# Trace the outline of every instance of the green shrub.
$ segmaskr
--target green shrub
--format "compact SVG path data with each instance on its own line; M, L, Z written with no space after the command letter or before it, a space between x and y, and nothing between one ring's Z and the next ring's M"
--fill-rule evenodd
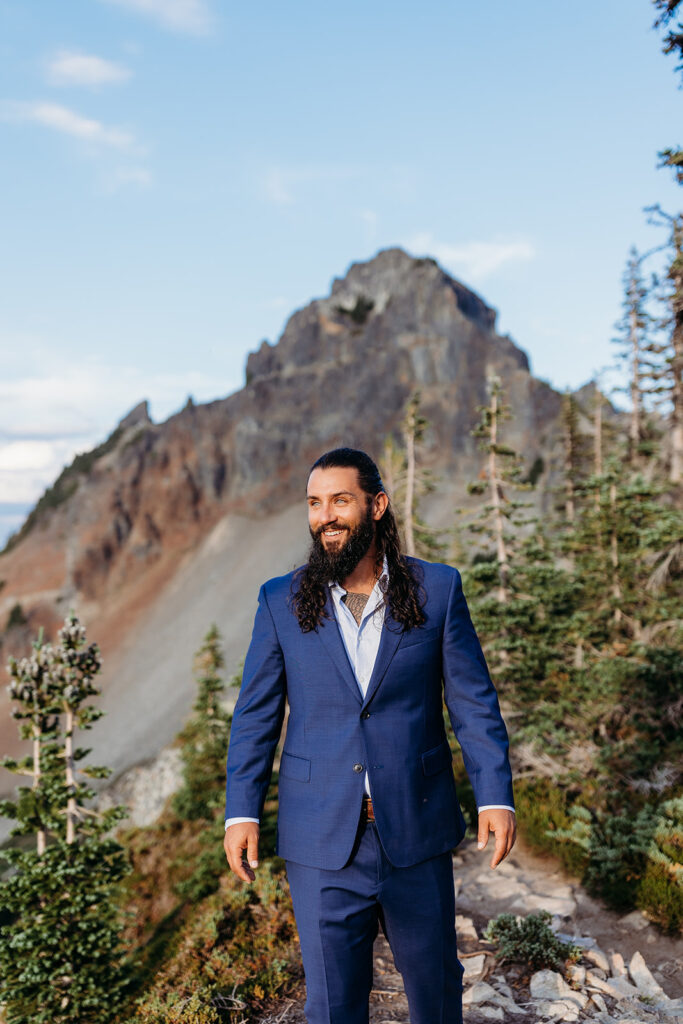
M28 620L20 603L16 602L9 611L6 627L7 631L13 627L24 625L26 624Z
M147 1004L142 1005L134 1019L135 1024L220 1024L220 1019L214 1006L200 993L194 993L188 997L183 997L175 993L170 993L163 999L154 996Z
M556 967L568 960L578 960L580 955L579 947L561 942L548 926L552 916L546 910L523 918L507 913L489 921L483 936L486 940L499 946L496 956L502 961L520 962L535 970Z
M571 874L581 878L585 870L588 858L584 850L574 845L558 841L557 831L570 827L571 819L569 815L567 793L547 779L540 779L522 779L515 783L515 802L517 823L524 840L537 849L550 853L557 857Z
M683 930L683 888L661 864L648 863L643 877L638 887L636 905L665 930L673 934Z
M359 325L363 324L374 307L374 301L362 295L359 295L353 307L348 308L341 305L335 305L335 311L342 315L348 315L355 323Z

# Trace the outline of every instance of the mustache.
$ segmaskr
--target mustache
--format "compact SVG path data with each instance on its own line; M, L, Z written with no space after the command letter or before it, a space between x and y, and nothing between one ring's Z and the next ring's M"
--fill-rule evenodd
M314 531L314 537L318 538L323 534L325 530L329 529L342 530L346 532L350 532L350 528L348 526L339 524L326 524L316 529L318 530Z

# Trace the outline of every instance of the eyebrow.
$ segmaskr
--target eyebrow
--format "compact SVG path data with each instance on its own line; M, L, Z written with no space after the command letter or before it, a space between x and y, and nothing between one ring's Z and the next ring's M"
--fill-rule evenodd
M339 491L330 496L333 498L344 495L348 495L354 498L353 492L347 491ZM312 500L320 498L316 495L306 494L307 500Z

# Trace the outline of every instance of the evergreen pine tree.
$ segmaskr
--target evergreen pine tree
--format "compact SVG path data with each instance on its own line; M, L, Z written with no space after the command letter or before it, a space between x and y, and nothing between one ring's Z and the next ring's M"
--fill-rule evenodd
M659 13L653 27L663 27L667 30L663 40L663 52L667 55L673 52L678 62L675 68L677 72L683 71L683 25L680 20L676 20L680 16L679 8L682 0L653 0L655 7ZM661 166L667 166L673 168L678 182L683 184L683 151L679 145L660 152Z
M422 444L429 421L420 412L421 400L420 392L416 391L408 401L401 425L402 448L390 437L385 440L381 469L398 523L404 534L404 545L406 554L432 560L443 555L446 547L441 539L442 532L427 525L417 511L421 498L434 490L435 483L432 473L421 464Z
M32 789L20 788L17 799L0 801L0 813L17 821L11 836L37 835L35 850L11 845L0 852L12 869L0 884L0 901L5 915L0 930L0 999L7 1024L105 1024L115 1021L128 984L128 966L121 944L121 923L115 897L129 864L122 846L107 833L125 814L125 808L114 807L100 815L85 805L96 793L80 776L106 777L107 768L91 766L77 770L75 765L91 751L73 746L75 728L88 729L101 713L85 702L99 692L93 681L101 666L97 645L86 646L85 629L71 613L60 632L56 647L38 640L31 655L18 662L10 657L10 695L14 703L14 717L21 721L22 736L33 741L33 753L24 759L3 758L5 768L32 777Z
M617 362L627 369L625 385L616 387L614 391L628 393L630 401L628 460L633 468L642 463L642 458L652 451L651 443L652 425L647 422L647 403L651 394L660 390L656 382L660 367L659 346L652 336L654 320L648 309L649 290L644 281L642 271L643 258L632 246L623 279L624 288L623 315L616 325L618 333L612 340L618 347Z
M194 666L198 690L191 717L179 735L183 764L183 784L173 798L172 807L178 817L188 820L204 819L213 822L217 808L222 807L225 778L225 761L231 717L220 702L226 688L221 675L224 665L220 633L216 625L212 624L196 654Z
M485 504L471 515L463 528L479 541L463 574L466 591L473 607L473 613L486 645L488 661L493 675L499 676L501 685L507 685L512 664L517 665L532 653L526 640L539 611L537 597L528 592L529 582L521 571L521 562L537 558L546 561L545 540L539 532L531 536L524 529L536 521L522 512L532 503L517 500L512 493L531 489L532 484L522 479L523 460L513 448L502 442L501 426L511 415L499 378L492 376L489 380L489 403L478 408L481 418L471 434L480 439L479 448L486 453L486 465L479 478L468 485L468 493L485 498Z
M657 398L658 404L664 405L669 418L668 431L670 442L670 459L669 478L672 483L679 484L683 478L683 214L672 216L663 211L659 205L646 208L651 216L651 222L668 228L668 239L666 245L669 260L665 280L662 284L659 297L665 311L659 319L660 335L650 348L656 357L650 372L653 393Z

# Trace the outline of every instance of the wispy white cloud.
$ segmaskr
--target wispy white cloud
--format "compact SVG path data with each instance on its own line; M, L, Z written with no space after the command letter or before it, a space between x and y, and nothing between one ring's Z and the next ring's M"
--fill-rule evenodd
M86 117L71 109L56 103L38 101L5 103L0 108L0 119L36 123L92 144L120 149L127 149L132 147L135 141L134 137L131 133L119 128L107 126L95 119Z
M278 168L271 168L266 174L263 184L265 197L271 202L277 205L289 205L294 202L294 198L291 186L291 175L286 175L283 171Z
M62 50L55 55L47 64L47 76L50 83L56 85L76 85L95 86L121 83L128 80L132 75L131 70L124 66L94 55Z
M371 245L377 237L377 231L379 219L377 213L370 209L361 209L359 213L360 218L365 227L366 243Z
M116 192L123 188L130 186L140 188L147 188L153 183L153 176L150 170L143 166L120 166L115 168L105 176L103 183L103 190L107 192Z
M314 184L334 184L360 177L367 172L367 168L351 165L326 164L288 165L287 166L275 165L268 168L260 177L262 193L268 202L281 206L293 205L301 197L302 186L310 186Z
M0 357L0 502L33 502L77 453L90 449L110 433L122 417L146 395L150 400L154 417L161 420L183 406L189 393L198 401L210 400L233 391L239 382L217 380L214 374L202 371L151 373L143 367L111 365L101 361L60 361L53 345L51 351L33 344L31 363L42 368L40 372L22 373L15 363ZM4 350L4 338L0 336L0 353ZM15 374L7 373L10 366Z
M533 245L528 239L481 241L476 241L456 244L439 241L428 231L412 236L403 243L406 249L420 256L431 256L448 268L470 281L480 281L492 275L502 267L509 264L527 262L535 258L536 253Z
M281 295L278 295L266 301L265 306L269 309L277 310L277 311L288 308L291 305L288 299Z
M106 0L104 1L150 17L164 28L183 33L198 34L205 34L210 30L212 23L211 13L205 0Z

